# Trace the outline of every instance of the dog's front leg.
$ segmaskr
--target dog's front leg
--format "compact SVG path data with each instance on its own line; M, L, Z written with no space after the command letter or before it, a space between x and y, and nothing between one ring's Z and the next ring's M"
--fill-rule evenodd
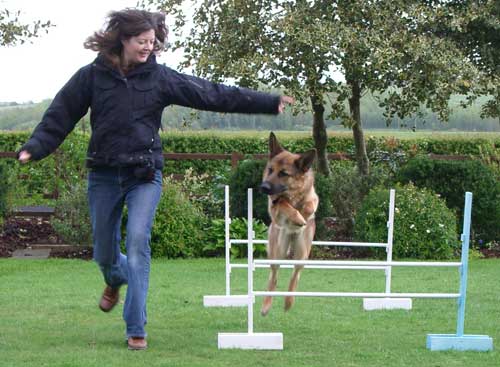
M301 227L306 225L307 223L301 213L290 204L287 200L283 199L279 199L270 206L271 216L274 220L279 226L285 226L290 223L296 226Z

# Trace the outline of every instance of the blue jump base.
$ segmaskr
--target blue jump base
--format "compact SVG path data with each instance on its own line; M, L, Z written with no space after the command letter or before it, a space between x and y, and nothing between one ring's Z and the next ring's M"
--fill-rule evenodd
M489 351L493 350L493 340L491 337L484 335L465 335L459 336L452 334L427 334L427 349L434 351L454 350L461 351Z

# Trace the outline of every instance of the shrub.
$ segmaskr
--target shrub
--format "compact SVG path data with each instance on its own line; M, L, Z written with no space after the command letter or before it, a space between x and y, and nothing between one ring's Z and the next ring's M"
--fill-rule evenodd
M9 187L9 172L8 167L6 163L2 161L0 161L0 218L3 218L7 211L7 199Z
M245 160L239 164L230 177L230 209L232 217L247 217L247 188L253 188L253 210L254 218L258 219L267 224L271 222L267 211L268 203L268 196L260 192L259 188L262 181L263 172L267 162L263 160Z
M183 179L178 182L183 191L190 200L197 203L208 218L219 218L224 216L224 186L223 184L225 175L218 174L211 176L205 173L196 175L191 167L184 172Z
M54 217L51 222L58 236L68 243L82 245L90 245L92 242L91 224L87 196L87 186L85 181L73 185L62 192L59 198L56 202L55 213Z
M420 157L410 161L399 171L398 180L403 183L413 182L416 186L429 188L439 194L446 200L447 206L459 213L459 225L462 221L465 191L473 192L472 221L472 228L474 236L474 241L487 243L486 242L500 239L500 179L484 164L477 160L455 161L433 160L424 157Z
M396 191L394 230L393 255L399 258L434 259L448 259L454 256L459 246L456 228L456 218L452 210L446 207L445 201L436 194L427 189L418 188L410 184L406 186L397 186ZM389 189L375 189L367 195L356 217L355 232L357 239L367 242L385 242L387 238L387 226L389 195Z
M216 219L211 221L211 226L206 230L207 236L205 242L206 244L203 248L204 254L212 256L219 256L225 254L225 223L223 219ZM247 230L248 222L246 218L232 218L230 226L230 239L247 239ZM255 239L267 239L267 234L268 228L262 221L255 219L253 221L253 230L255 234ZM247 254L247 245L231 245L231 257L245 257ZM266 254L266 246L263 244L254 244L254 254L257 258Z
M152 257L166 257L170 258L183 257L193 257L198 256L202 253L203 239L203 229L206 225L207 220L200 207L190 200L182 190L179 184L165 177L162 196L158 205L156 216L153 224L151 242L151 249Z
M326 177L320 174L316 174L315 181L315 187L319 197L320 203L316 215L317 230L315 239L330 240L334 237L346 239L352 237L353 233L354 218L361 205L363 199L372 187L379 185L387 185L389 176L387 172L387 168L382 166L372 166L370 174L367 176L360 175L353 162L336 162L331 165L331 171L330 176ZM335 217L336 229L338 233L334 233L326 227L322 220L328 217Z

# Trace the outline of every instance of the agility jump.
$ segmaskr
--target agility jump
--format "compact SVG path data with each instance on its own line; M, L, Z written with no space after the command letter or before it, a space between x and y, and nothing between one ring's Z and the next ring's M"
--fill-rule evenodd
M231 221L229 203L229 186L225 186L225 290L225 295L212 295L204 296L203 302L205 307L245 307L247 304L247 295L231 295L231 277L232 269L243 269L248 267L248 264L236 263L231 263L230 249L234 245L239 245L248 243L248 239L231 239L230 232L230 227ZM412 302L411 298L386 298L385 294L391 294L391 288L392 266L378 265L370 263L366 265L360 265L357 263L353 265L327 264L326 263L305 265L305 268L322 269L344 269L367 270L385 270L385 293L378 298L363 298L363 306L365 310L392 309L404 309L408 310L412 308ZM386 252L386 262L392 261L393 234L394 222L395 194L395 190L390 190L387 227L387 240L385 243L351 242L315 241L311 242L313 246L361 247L385 248ZM253 239L253 244L266 244L269 242L264 239ZM255 264L255 268L268 268L270 265L262 264ZM292 264L281 265L282 268L293 268Z
M248 188L248 226L247 230L248 256L247 270L248 276L248 294L240 297L240 302L248 309L248 327L246 333L218 333L218 349L260 349L283 350L283 333L255 333L253 326L253 307L256 296L273 296L341 297L384 298L390 299L399 298L454 298L458 299L457 325L455 334L427 334L427 348L431 350L447 350L451 349L463 351L469 350L484 351L493 350L493 341L491 337L484 335L464 335L465 308L466 300L468 261L472 198L472 194L468 191L465 196L465 204L463 228L461 237L462 247L461 262L404 262L392 261L392 257L386 261L329 261L307 260L253 260L253 245L254 241L253 222L253 190ZM255 291L253 284L253 272L258 267L267 267L271 265L289 266L298 265L303 265L311 267L333 267L345 269L361 269L367 267L387 268L392 266L409 267L458 267L460 271L460 284L459 293L394 293L390 292L380 293L362 292L277 292ZM226 268L229 256L226 252ZM226 227L226 236L229 231Z

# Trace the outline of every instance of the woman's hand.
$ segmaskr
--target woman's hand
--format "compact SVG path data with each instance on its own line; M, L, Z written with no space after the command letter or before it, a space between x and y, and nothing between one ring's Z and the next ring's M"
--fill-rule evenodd
M286 106L286 104L294 104L295 101L293 97L287 96L281 96L280 98L280 102L278 107L278 111L279 113L283 113Z
M20 163L26 163L31 159L31 155L28 151L24 150L20 152L19 155L18 159Z

